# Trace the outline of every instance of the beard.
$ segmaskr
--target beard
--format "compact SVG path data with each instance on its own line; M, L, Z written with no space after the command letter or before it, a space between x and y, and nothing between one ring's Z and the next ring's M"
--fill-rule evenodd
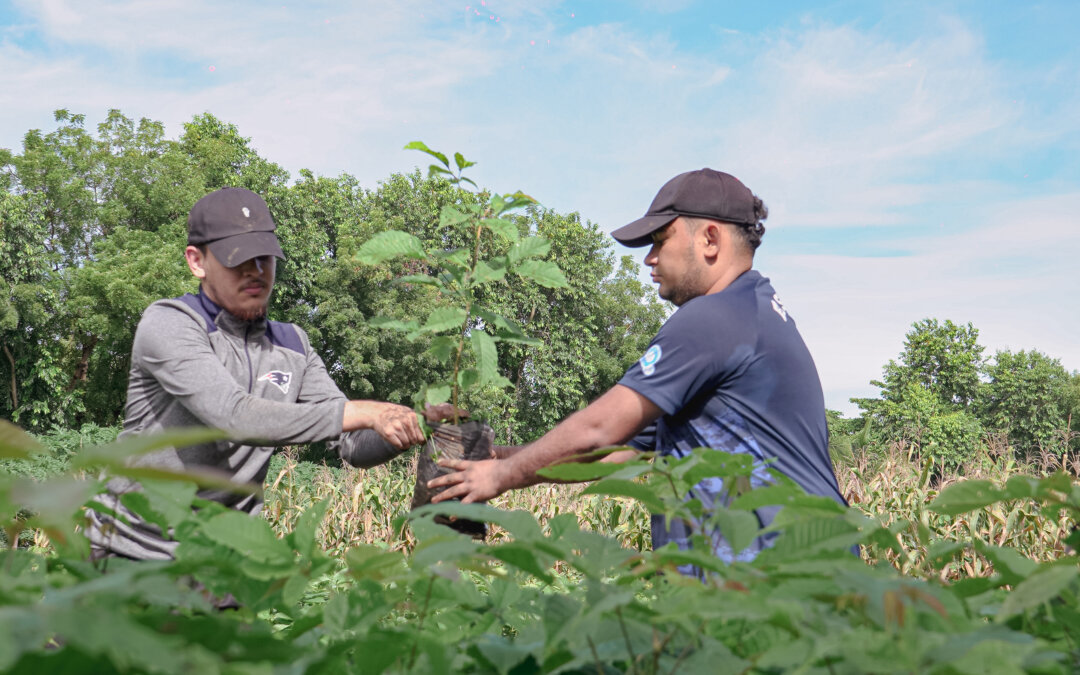
M705 293L704 271L697 263L694 253L694 247L690 245L683 260L684 270L682 276L672 285L660 293L661 297L671 302L677 307Z
M224 309L237 318L243 321L253 321L264 318L267 313L269 301L269 295L266 300L256 305L247 304L246 306L238 304L232 306L226 305Z

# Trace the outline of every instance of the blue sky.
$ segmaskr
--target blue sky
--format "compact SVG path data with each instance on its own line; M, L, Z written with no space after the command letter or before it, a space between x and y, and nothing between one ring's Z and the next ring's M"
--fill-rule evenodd
M847 398L877 393L869 383L896 354L911 323L927 316L975 324L989 352L1037 348L1080 369L1077 256L1080 246L1080 53L1075 36L1080 3L935 2L579 2L500 0L368 2L273 2L0 0L0 147L18 148L28 128L51 128L53 109L66 108L96 122L110 109L163 121L174 136L191 116L207 111L236 124L262 154L295 173L303 167L328 176L348 171L367 186L422 162L422 156L400 150L411 139L473 158L477 182L500 191L525 190L558 211L574 211L608 231L642 214L660 185L679 172L709 166L736 174L770 206L768 230L756 264L774 283L816 357L829 406L853 413Z

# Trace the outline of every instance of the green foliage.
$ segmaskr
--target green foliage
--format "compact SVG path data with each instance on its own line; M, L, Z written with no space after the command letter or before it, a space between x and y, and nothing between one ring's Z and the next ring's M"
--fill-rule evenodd
M1076 445L1068 422L1075 417L1080 418L1080 402L1076 398L1075 378L1063 368L1058 360L1033 350L1014 353L999 350L994 362L987 370L989 381L983 386L980 399L981 412L987 426L1006 434L1011 445L1021 454L1033 454L1044 450L1058 455Z
M383 231L398 230L419 239L426 251L467 247L474 233L460 222L448 227L440 218L445 205L467 215L490 197L461 189L446 176L424 179L418 173L390 176L374 190L364 190L352 176L319 177L302 170L291 186L287 172L259 155L237 128L206 113L191 119L178 139L166 139L161 122L129 119L114 109L95 130L86 129L84 117L58 110L53 131L28 131L18 152L0 151L0 380L0 416L42 433L50 429L116 424L122 413L133 332L141 312L151 301L196 289L182 257L186 216L192 204L207 192L227 185L247 187L267 198L287 260L279 266L271 317L301 325L338 385L351 397L405 402L430 379L452 380L452 370L437 358L443 345L370 326L371 317L388 316L406 322L423 320L442 301L436 288L422 281L431 270L418 261L401 258L376 265L357 265L353 256L364 242ZM545 344L527 350L498 326L486 328L499 342L499 375L515 383L513 390L487 385L467 401L469 408L502 424L499 431L517 441L533 438L588 399L612 384L633 361L659 325L663 311L651 291L613 263L611 241L597 227L535 207L520 215L487 218L485 249L544 279L550 268L529 269L530 261L552 262L568 273L570 288L550 289L493 266L478 266L475 282L482 283L483 307L522 326L535 316L534 332ZM550 251L533 248L538 242L518 235L532 231L549 239ZM449 157L454 180L470 163ZM585 352L593 357L587 365L574 358Z
M556 516L542 528L530 513L459 504L425 507L409 525L416 542L407 552L370 544L353 547L340 560L327 557L318 544L318 524L326 515L326 504L310 504L282 538L264 522L203 501L192 511L195 489L179 476L147 482L146 498L131 505L169 527L180 544L175 562L86 564L84 543L75 529L82 506L101 483L61 477L51 484L0 476L0 522L10 534L30 524L48 528L56 555L9 549L0 551L0 672L613 672L1050 673L1074 672L1080 661L1075 639L1080 570L1074 552L1041 564L973 539L959 543L996 561L993 575L947 584L901 576L890 565L866 565L848 551L853 542L880 546L897 539L892 530L854 510L803 494L789 482L749 491L750 462L716 451L697 451L688 457L622 465L573 465L595 469L594 491L636 495L674 518L700 514L693 500L684 501L685 491L703 477L717 477L740 493L728 510L718 510L712 523L740 545L758 535L753 509L778 504L777 545L751 563L724 564L710 555L668 547L655 552L627 550L605 535L582 529L573 513ZM1065 516L1074 526L1080 510L1080 487L1063 474L997 483L959 483L943 491L930 508L952 514L1018 500ZM505 535L483 544L433 523L435 513L489 521ZM123 469L117 458L154 447L144 439L143 445L83 450L73 462ZM12 427L0 425L0 455L18 455L34 444ZM217 596L230 592L244 605L237 611L217 612L192 580ZM674 573L684 563L710 570L702 582ZM37 513L29 524L14 516L29 509Z
M919 457L932 460L940 470L954 470L992 446L1007 444L1018 456L1057 455L1077 446L1076 413L1080 413L1080 375L1067 373L1057 360L1036 351L999 351L989 364L982 359L983 347L977 343L978 331L972 326L927 319L913 324L898 362L892 360L885 366L883 380L871 382L882 389L881 399L852 399L863 411L865 431L842 427L830 419L833 447L842 451L847 443L862 444L879 453L892 443L914 448Z
M522 236L517 224L507 219L511 212L535 202L521 192L442 206L439 218L441 229L454 239L464 239L466 246L425 248L424 243L415 235L396 230L381 231L363 244L354 257L362 264L374 265L401 258L424 263L425 273L399 277L399 282L429 286L436 295L438 303L423 320L406 321L387 319L378 321L378 326L407 332L409 339L433 338L427 353L450 368L448 378L427 383L415 396L416 405L445 403L449 399L456 410L462 401L459 393L490 386L501 390L514 384L500 373L497 343L535 344L516 322L484 306L485 287L513 274L540 287L552 289L568 287L566 278L556 263L540 259L550 252L550 242L541 235ZM472 163L455 153L456 170L451 167L446 156L415 141L405 148L421 150L443 163L429 167L431 175L447 175L451 183L472 182L460 173Z

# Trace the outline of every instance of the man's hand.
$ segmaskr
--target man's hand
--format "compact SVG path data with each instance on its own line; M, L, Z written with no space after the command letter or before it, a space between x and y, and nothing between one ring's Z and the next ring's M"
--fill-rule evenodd
M417 415L411 408L393 403L354 400L347 402L344 414L343 431L365 428L373 429L389 443L400 450L425 442Z
M485 501L494 498L513 486L509 478L509 464L502 460L489 460L471 461L446 458L438 462L440 466L457 470L457 472L445 475L428 481L427 486L433 488L448 486L445 490L432 498L432 504L455 498L461 498L462 503L469 503Z
M425 405L424 416L428 422L439 422L447 420L451 420L455 418L455 409L451 403L444 403L436 405ZM459 419L467 418L469 414L466 410L456 409L456 417Z

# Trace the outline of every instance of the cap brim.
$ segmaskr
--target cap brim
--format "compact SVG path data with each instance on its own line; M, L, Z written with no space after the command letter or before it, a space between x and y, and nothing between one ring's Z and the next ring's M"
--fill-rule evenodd
M253 231L212 241L206 244L214 256L223 266L233 268L253 258L271 255L283 260L285 258L274 232L262 231Z
M621 244L628 247L640 247L652 244L652 233L666 226L678 218L678 213L668 215L647 215L612 232L612 236Z

